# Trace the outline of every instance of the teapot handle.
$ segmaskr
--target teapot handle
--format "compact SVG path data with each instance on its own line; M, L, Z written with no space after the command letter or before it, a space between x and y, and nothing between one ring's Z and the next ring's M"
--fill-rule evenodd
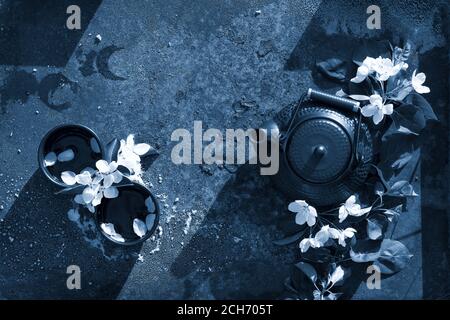
M308 90L307 97L311 100L319 101L332 106L343 111L348 111L356 113L359 112L360 103L356 101L349 99L337 96L320 91L309 88Z

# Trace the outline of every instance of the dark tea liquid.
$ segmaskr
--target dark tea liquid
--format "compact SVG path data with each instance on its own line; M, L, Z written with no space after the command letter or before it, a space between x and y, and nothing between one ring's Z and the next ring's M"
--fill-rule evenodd
M133 229L133 222L135 218L142 220L145 223L147 215L150 214L148 211L145 203L146 199L150 197L150 193L145 188L134 185L132 186L123 186L119 188L119 195L117 198L109 199L103 198L101 204L98 209L98 215L99 223L111 223L115 226L115 231L121 235L126 241L132 241L140 239L135 233ZM153 232L150 228L147 232ZM156 218L154 224L157 223Z
M55 178L61 181L61 173L65 171L71 171L78 174L85 168L90 167L94 169L96 168L95 163L102 158L101 153L96 153L91 147L91 139L96 138L87 131L75 127L73 128L65 128L61 130L58 130L49 136L44 149L44 158L48 153L53 152L57 155L69 149L71 149L74 153L74 160L63 162L58 161L52 166L48 166L47 169Z

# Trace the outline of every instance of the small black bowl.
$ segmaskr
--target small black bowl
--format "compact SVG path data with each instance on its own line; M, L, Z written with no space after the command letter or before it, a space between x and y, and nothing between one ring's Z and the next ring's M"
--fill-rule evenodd
M95 163L102 158L104 148L99 138L95 132L89 128L82 125L69 124L55 127L46 134L41 141L38 151L38 158L39 166L47 178L48 178L54 183L62 187L69 187L61 179L61 173L65 171L71 171L77 174L87 167L95 168ZM57 162L52 166L46 166L44 161L46 156L51 152L58 154L71 148L75 155L73 160L65 162ZM94 139L99 152L95 152L91 146L91 139Z
M117 186L119 193L118 197L111 199L103 198L101 203L96 209L96 220L97 226L101 233L109 240L120 245L134 245L142 243L148 239L155 231L159 222L160 209L157 201L149 189L142 185L137 183L131 183ZM148 214L155 214L154 222L152 226L142 238L134 233L133 226L134 219L137 218L145 222ZM101 228L101 223L113 223L116 232L124 238L125 242L121 242L114 239ZM146 205L146 200L150 198L153 204L154 212L149 212Z

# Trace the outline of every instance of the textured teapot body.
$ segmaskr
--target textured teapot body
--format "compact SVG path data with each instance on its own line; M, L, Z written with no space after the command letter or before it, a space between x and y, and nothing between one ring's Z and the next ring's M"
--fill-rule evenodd
M342 203L350 196L356 193L363 187L368 175L373 155L373 142L367 126L360 122L361 120L356 113L345 110L339 110L330 105L312 100L303 102L298 106L289 106L280 111L269 124L271 129L276 128L280 133L280 165L278 173L273 178L276 186L289 197L296 200L304 200L316 206L328 206Z

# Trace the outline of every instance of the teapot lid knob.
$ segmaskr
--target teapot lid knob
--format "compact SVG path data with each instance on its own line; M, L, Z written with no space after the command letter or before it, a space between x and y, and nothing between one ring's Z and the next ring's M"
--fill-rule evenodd
M321 158L326 155L327 151L326 147L323 145L319 145L314 148L313 155L317 158Z

